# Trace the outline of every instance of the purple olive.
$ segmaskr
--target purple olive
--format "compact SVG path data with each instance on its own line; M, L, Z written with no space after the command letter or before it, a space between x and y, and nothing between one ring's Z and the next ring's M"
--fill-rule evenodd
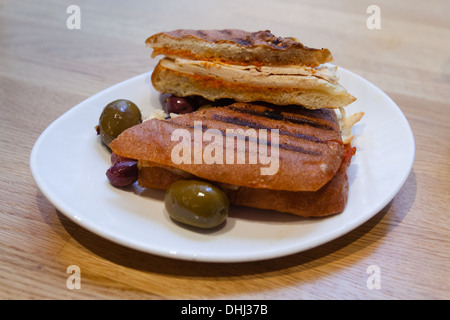
M186 99L181 97L171 96L165 100L164 104L164 108L165 112L170 114L171 113L181 114L190 113L194 111L194 109L191 103Z
M106 175L112 185L122 187L128 186L134 183L138 178L138 172L137 161L132 160L128 161L117 162L110 167L106 172Z
M195 110L196 110L205 105L212 105L213 103L213 101L208 100L205 98L201 96L196 95L192 95L187 97L188 101L190 102L194 109Z
M111 153L111 157L110 160L112 165L113 165L120 162L127 161L134 161L134 160L129 158L118 155L114 153Z

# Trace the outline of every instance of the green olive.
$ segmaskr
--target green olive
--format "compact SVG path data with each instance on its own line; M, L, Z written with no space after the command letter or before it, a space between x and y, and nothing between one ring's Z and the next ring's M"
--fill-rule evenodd
M131 101L123 99L119 99L110 103L105 107L100 116L98 129L102 142L109 147L110 142L116 138L120 133L129 128L142 122L142 117L139 108Z
M170 185L166 192L165 199L165 207L171 218L181 223L200 228L207 229L216 227L223 223L227 218L229 210L229 201L225 193L217 187L209 183L193 180L179 180Z

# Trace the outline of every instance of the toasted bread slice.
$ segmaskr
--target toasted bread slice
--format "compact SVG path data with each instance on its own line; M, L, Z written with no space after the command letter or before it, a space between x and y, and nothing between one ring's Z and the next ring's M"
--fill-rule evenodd
M333 109L346 106L357 99L350 94L339 84L313 75L278 75L276 80L274 75L265 76L257 75L249 71L247 76L236 77L237 71L230 71L231 75L228 79L219 75L185 71L181 68L177 68L177 64L171 63L164 58L158 64L152 74L152 83L155 89L163 93L169 93L183 97L191 95L199 95L209 100L215 100L223 98L229 98L241 102L247 102L262 101L278 105L300 105L310 109L329 108ZM224 68L219 66L215 69L223 72ZM214 71L209 67L208 72Z
M153 35L146 40L146 45L153 48L153 57L161 54L170 57L182 57L195 60L219 61L231 64L256 65L305 65L314 67L324 63L332 61L332 55L328 49L320 49L310 48L297 41L296 39L288 37L276 37L268 31L248 32L240 30L230 29L223 30L177 30L169 32L164 32Z
M179 169L204 179L233 185L276 190L305 191L315 191L321 188L334 176L342 162L343 148L337 116L333 109L309 110L296 106L279 106L238 103L229 106L210 108L183 115L167 120L148 120L123 132L110 146L113 152L121 156L154 163L171 168ZM187 141L182 142L193 153L188 155L188 161L174 161L173 153L182 143L177 136L174 140L172 136L176 129L183 129L188 135ZM260 145L266 143L270 155L279 155L270 163L261 161L260 153L257 161L250 163L251 156L261 152ZM220 160L207 163L205 155L212 142L220 142ZM201 154L200 163L196 163L194 152L197 144L196 135L215 132L209 142L203 141L200 145ZM231 139L232 164L228 155L229 130L235 130L236 136ZM263 170L267 170L273 163L277 171L270 174L262 174ZM244 149L238 149L238 139L243 143ZM201 124L195 133L196 122ZM245 161L239 163L239 156ZM273 140L276 134L278 141Z

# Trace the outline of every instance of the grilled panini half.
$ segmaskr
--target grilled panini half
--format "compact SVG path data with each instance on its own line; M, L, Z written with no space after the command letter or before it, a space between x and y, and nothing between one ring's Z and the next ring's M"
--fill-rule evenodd
M233 186L291 191L317 191L329 182L336 174L342 163L344 151L338 120L334 110L325 109L319 110L310 110L296 106L277 106L266 104L235 103L229 106L205 109L166 120L153 119L128 129L112 142L110 146L113 152L122 156L139 160L140 166L159 166L177 174L196 177ZM249 161L257 149L265 144L269 152L278 152L277 172L273 174L261 175L262 169L269 167L266 161ZM180 147L181 140L187 145L186 150L201 151L203 157L201 163L195 163L195 154L188 155L190 161L173 161L173 150ZM211 155L211 143L222 147L222 152L217 153L218 149L214 149L214 158L220 155L222 159L213 163L205 161L205 154ZM233 134L233 163L230 163L228 138L231 130ZM178 128L187 134L186 141L172 136ZM195 136L204 133L201 146ZM245 142L243 148L238 146L238 141ZM236 160L240 157L246 161L240 163ZM248 134L255 131L257 136ZM209 138L204 138L208 132ZM272 140L277 136L277 141Z
M163 32L153 35L146 40L146 45L153 48L152 58L158 55L164 55L171 58L177 57L195 60L218 61L229 64L252 65L304 65L314 67L332 60L331 52L327 49L320 49L310 48L290 37L276 37L268 31L249 32L235 29L213 30L191 30L181 29L168 32Z
M343 107L357 100L340 85L336 73L336 68L323 64L332 60L332 55L328 49L318 49L306 47L293 38L276 37L268 31L248 32L240 30L227 29L225 30L179 30L155 34L146 40L147 45L153 48L153 56L164 55L154 70L152 76L152 84L158 91L179 96L199 95L210 100L230 98L240 102L249 102L262 101L278 105L298 104L310 109Z

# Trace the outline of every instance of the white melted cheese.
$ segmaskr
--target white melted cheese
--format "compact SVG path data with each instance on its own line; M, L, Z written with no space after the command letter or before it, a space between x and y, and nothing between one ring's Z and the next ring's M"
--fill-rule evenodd
M341 108L339 108L340 113L339 118L339 123L341 132L342 140L344 144L350 144L354 137L351 132L352 129L355 124L360 121L364 114L364 112L359 112L354 114L350 116L347 116L345 110L342 106Z
M315 68L304 66L262 66L260 67L252 65L245 66L239 65L232 65L218 62L202 61L178 58L166 58L161 59L161 65L166 68L179 72L196 75L217 77L228 82L240 83L245 85L262 86L293 88L320 90L333 94L341 94L347 92L338 82L338 78L336 74L337 67L332 67L325 65L321 65Z

